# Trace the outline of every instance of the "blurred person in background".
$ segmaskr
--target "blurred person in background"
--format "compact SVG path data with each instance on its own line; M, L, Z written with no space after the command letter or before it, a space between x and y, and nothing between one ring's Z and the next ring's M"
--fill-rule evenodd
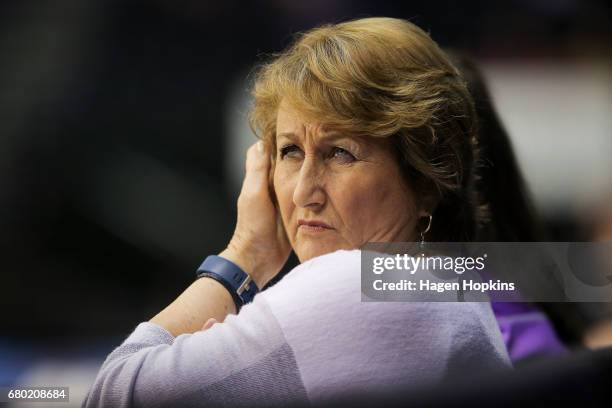
M514 154L510 138L497 113L483 76L475 62L466 56L456 52L450 52L454 62L465 78L474 101L478 116L479 132L480 164L478 170L478 188L487 204L487 216L483 217L476 240L480 242L538 242L547 241L543 225L530 197ZM492 306L510 356L514 364L546 356L562 355L567 352L548 316L536 305L526 302L492 302ZM567 312L567 306L558 304L551 313L552 305L544 305L545 310L552 315L562 331L567 325L564 317ZM567 334L568 342L575 340Z
M257 404L277 405L317 403L366 388L374 392L430 386L455 375L507 368L511 364L490 304L482 302L361 302L359 247L368 242L426 241L470 241L476 238L481 205L475 186L474 170L477 157L477 121L473 103L461 74L425 32L407 21L390 18L369 18L316 28L302 35L284 52L262 67L256 76L251 124L261 141L249 149L234 236L221 254L207 258L199 269L200 278L149 322L144 322L105 359L84 406L143 406L220 404L246 406ZM272 287L265 287L281 269L293 248L301 263Z

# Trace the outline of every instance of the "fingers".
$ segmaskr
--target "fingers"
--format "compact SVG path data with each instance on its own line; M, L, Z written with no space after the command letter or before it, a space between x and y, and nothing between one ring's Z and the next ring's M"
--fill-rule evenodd
M250 172L256 172L267 171L269 167L270 163L269 157L268 157L265 145L262 141L258 141L249 148L247 152L246 167L247 174Z
M248 193L255 193L263 191L267 192L269 180L270 159L263 142L259 141L250 147L247 152L246 165L246 173L243 188Z
M201 330L203 331L208 329L214 325L214 324L219 322L216 319L212 318L211 318L209 319L208 319L204 325Z

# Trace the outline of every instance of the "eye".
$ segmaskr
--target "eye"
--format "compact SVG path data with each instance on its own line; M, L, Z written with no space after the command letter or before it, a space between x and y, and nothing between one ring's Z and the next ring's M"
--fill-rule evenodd
M285 146L280 149L279 150L279 154L281 159L284 159L288 154L289 156L290 157L294 157L298 154L299 154L300 150L295 144L291 144Z
M337 159L343 162L349 163L355 161L356 159L354 155L353 155L348 151L347 150L340 147L333 147L331 151L331 157L335 159Z

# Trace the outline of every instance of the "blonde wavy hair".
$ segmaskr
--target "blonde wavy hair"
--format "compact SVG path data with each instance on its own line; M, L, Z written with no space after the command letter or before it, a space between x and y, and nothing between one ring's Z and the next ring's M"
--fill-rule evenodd
M474 185L477 137L477 122L473 102L463 78L445 54L425 32L408 21L392 18L366 18L341 23L324 25L300 34L286 50L274 55L255 72L252 94L254 102L249 114L249 122L253 131L274 152L276 148L276 116L280 104L283 99L306 119L328 124L353 135L392 139L398 163L421 203L427 202L434 219L427 239L433 241L468 241L474 239L480 208Z

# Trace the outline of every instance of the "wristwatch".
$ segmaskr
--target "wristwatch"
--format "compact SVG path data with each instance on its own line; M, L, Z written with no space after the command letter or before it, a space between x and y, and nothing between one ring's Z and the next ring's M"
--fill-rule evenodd
M197 270L196 274L198 279L202 277L209 277L218 281L230 292L236 306L237 313L243 305L252 301L254 297L260 290L250 276L234 263L222 257L214 255L210 255L204 261Z

